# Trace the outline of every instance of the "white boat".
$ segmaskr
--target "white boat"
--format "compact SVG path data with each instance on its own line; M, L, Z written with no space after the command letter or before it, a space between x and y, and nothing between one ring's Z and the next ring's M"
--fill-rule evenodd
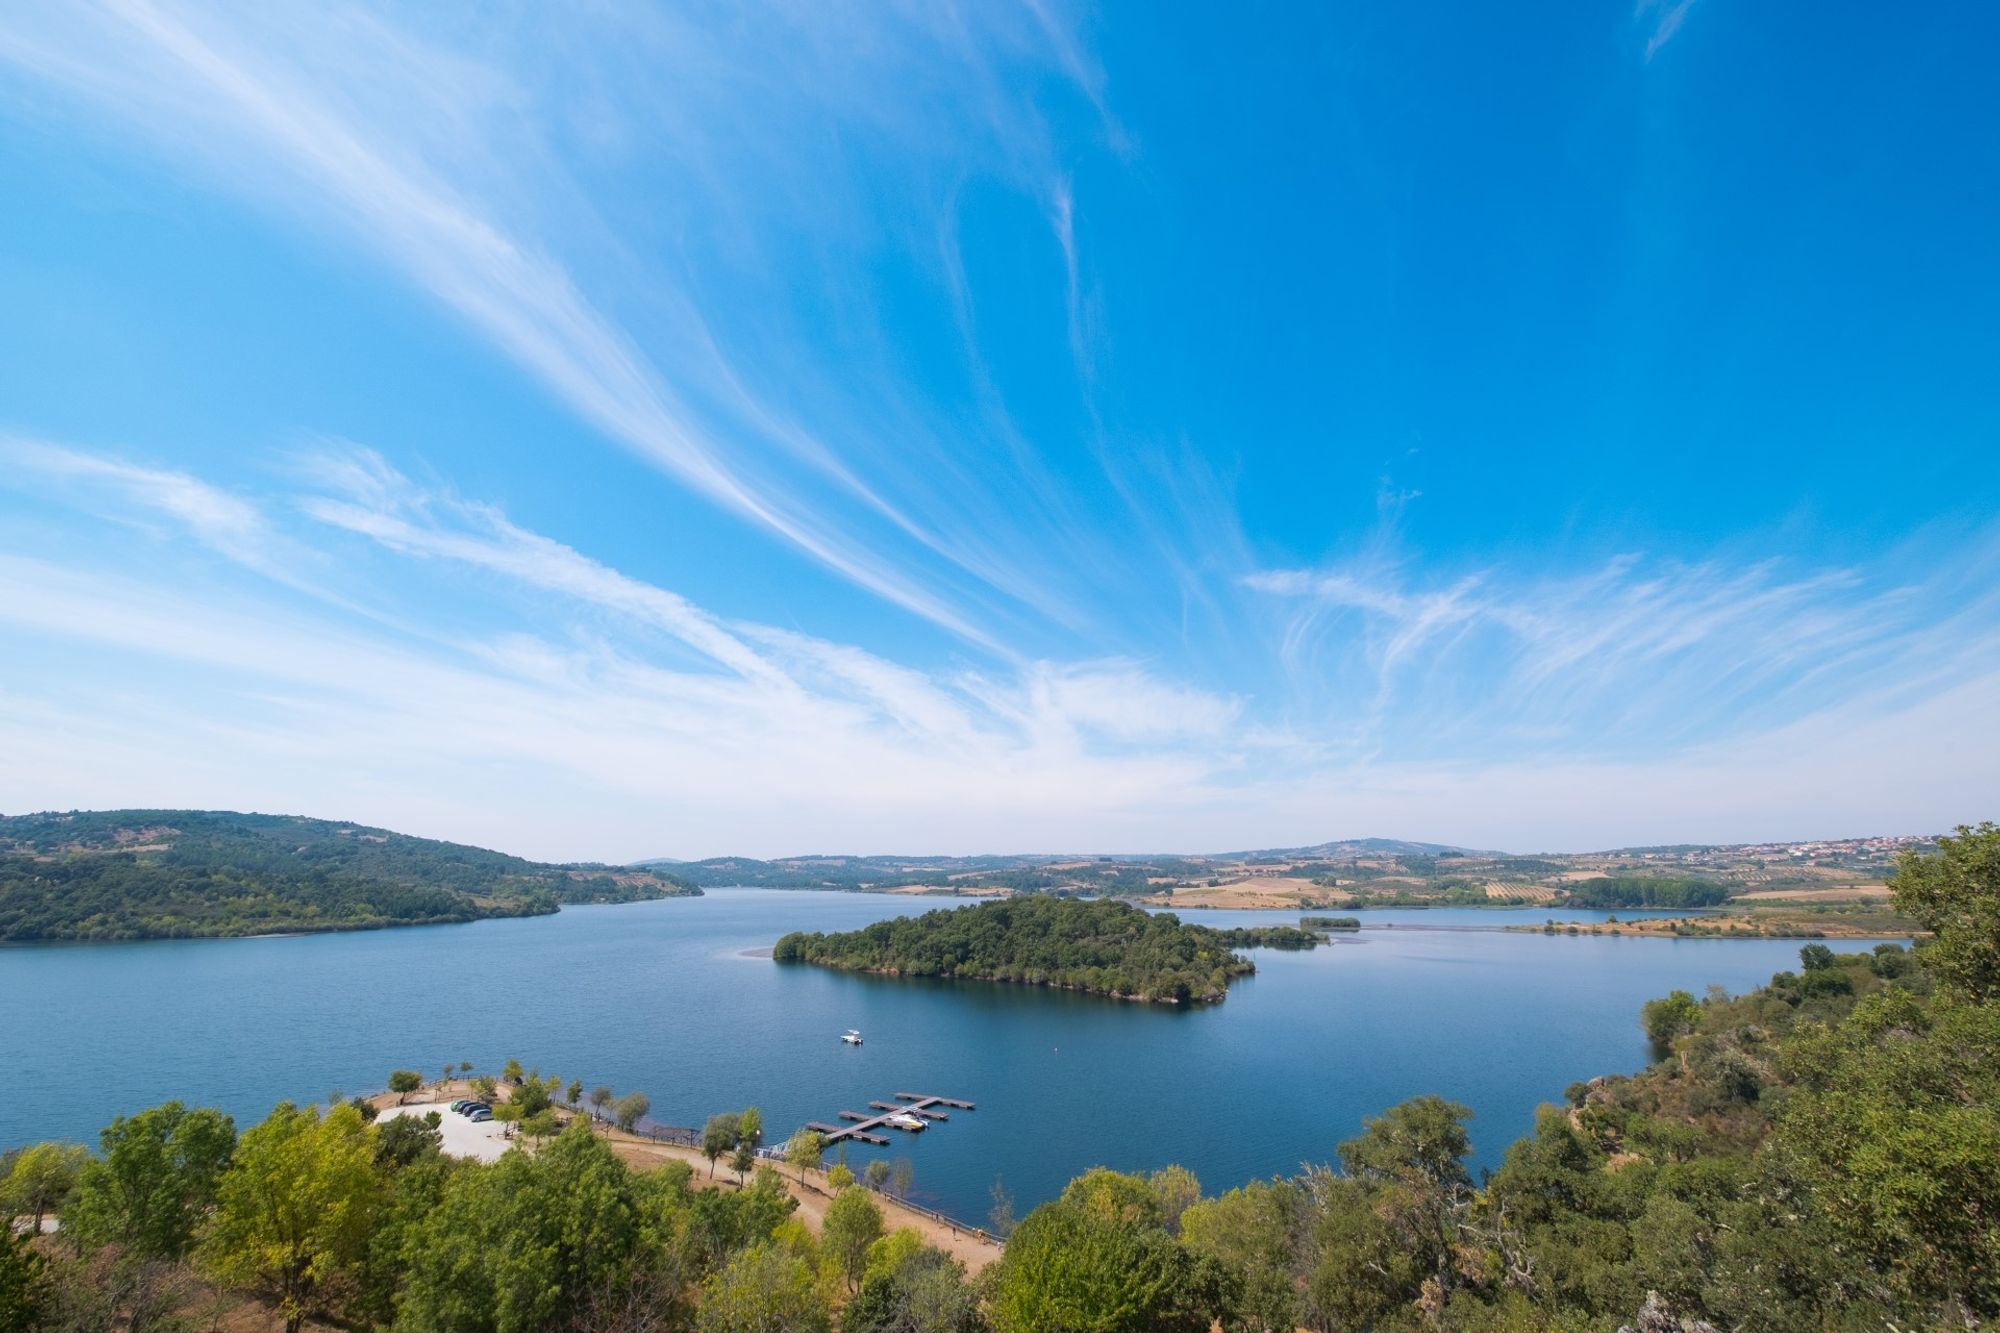
M908 1132L920 1132L927 1128L927 1122L920 1117L907 1113L894 1113L887 1117L885 1123Z
M857 1046L863 1044L863 1038L860 1032L854 1029L848 1029L841 1035L840 1040L845 1043Z

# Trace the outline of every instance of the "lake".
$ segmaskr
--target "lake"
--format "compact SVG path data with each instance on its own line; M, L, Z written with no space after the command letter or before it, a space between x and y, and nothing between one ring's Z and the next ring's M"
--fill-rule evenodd
M51 1137L90 1142L111 1117L172 1098L225 1108L246 1126L283 1098L306 1101L381 1087L394 1066L434 1072L448 1059L496 1073L504 1060L651 1096L655 1120L696 1127L713 1111L759 1104L774 1142L795 1127L906 1089L978 1102L919 1138L850 1150L856 1168L873 1153L911 1158L918 1200L979 1223L998 1175L1024 1211L1094 1164L1142 1170L1180 1162L1212 1191L1323 1160L1370 1115L1406 1097L1432 1091L1472 1106L1477 1165L1489 1166L1571 1082L1645 1065L1638 1006L1673 988L1746 990L1797 964L1799 943L1371 929L1306 954L1256 950L1258 974L1233 986L1225 1003L1191 1011L1022 987L877 978L774 963L755 954L790 929L838 930L947 903L876 895L724 889L699 898L565 910L557 916L329 936L0 948L0 1147ZM1367 912L1366 923L1432 927L1545 921L1548 909ZM1185 911L1186 919L1222 925L1296 921L1297 913ZM867 1035L858 1049L836 1040L850 1026Z

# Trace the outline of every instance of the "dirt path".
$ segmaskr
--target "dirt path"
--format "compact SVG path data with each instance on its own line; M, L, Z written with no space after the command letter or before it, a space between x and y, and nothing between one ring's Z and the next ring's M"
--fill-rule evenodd
M915 1229L927 1243L964 1262L969 1273L976 1273L1001 1255L1000 1242L937 1220L882 1194L874 1195L888 1229ZM738 1189L732 1174L719 1167L711 1180L709 1164L696 1150L649 1140L600 1123L596 1128L625 1162L641 1169L672 1160L685 1161L695 1168L694 1185L703 1188ZM817 1234L831 1195L824 1171L806 1171L803 1185L795 1168L772 1166L799 1205L799 1213ZM449 1084L432 1081L410 1096L409 1104L439 1102L476 1094L469 1082L454 1079ZM394 1108L405 1101L390 1092L369 1098L380 1109ZM588 1108L572 1109L565 1105L558 1107L559 1114L588 1114Z
M887 1230L908 1228L917 1231L927 1243L962 1261L971 1275L1001 1256L1002 1247L994 1240L942 1222L907 1207L892 1198L877 1193L875 1200L882 1211ZM718 1167L712 1179L708 1162L694 1149L652 1141L603 1128L619 1157L640 1169L668 1161L685 1161L695 1168L694 1186L701 1188L738 1189L738 1184L728 1169ZM769 1164L799 1205L799 1214L816 1233L820 1230L831 1194L824 1171L807 1170L802 1185L797 1169Z

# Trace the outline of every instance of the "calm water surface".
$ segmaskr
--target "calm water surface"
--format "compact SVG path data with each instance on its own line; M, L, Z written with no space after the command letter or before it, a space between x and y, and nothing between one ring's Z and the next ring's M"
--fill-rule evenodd
M1370 1115L1407 1096L1434 1091L1470 1105L1478 1164L1489 1165L1532 1124L1533 1108L1580 1078L1641 1068L1647 1053L1635 1019L1641 1002L1675 987L1747 989L1797 962L1797 943L1370 930L1309 953L1256 952L1259 974L1232 987L1226 1003L1190 1012L996 984L902 981L775 964L753 954L791 928L842 930L937 904L871 895L727 889L695 899L567 910L552 917L341 935L0 949L0 1147L55 1136L90 1142L110 1117L173 1098L224 1107L246 1125L283 1097L303 1101L382 1086L391 1067L437 1068L466 1058L492 1073L511 1055L546 1072L649 1093L656 1120L694 1126L715 1110L759 1104L773 1135L907 1089L975 1100L980 1109L883 1151L855 1144L851 1161L879 1152L912 1159L918 1198L968 1219L984 1219L996 1174L1025 1210L1092 1165L1144 1170L1179 1161L1214 1190L1324 1159ZM1542 922L1547 910L1373 911L1366 922L1430 926ZM1222 925L1295 921L1297 913L1189 911L1183 917ZM849 1026L867 1034L860 1049L835 1040Z

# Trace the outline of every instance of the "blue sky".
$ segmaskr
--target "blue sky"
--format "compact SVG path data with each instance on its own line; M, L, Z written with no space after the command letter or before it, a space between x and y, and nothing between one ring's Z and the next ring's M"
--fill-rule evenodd
M320 813L563 858L840 851L1211 850L1382 834L1524 850L1933 830L2000 809L2000 394L2000 152L1990 66L2000 14L1654 0L1629 7L878 5L253 7L115 0L11 6L0 19L0 810L180 804Z

